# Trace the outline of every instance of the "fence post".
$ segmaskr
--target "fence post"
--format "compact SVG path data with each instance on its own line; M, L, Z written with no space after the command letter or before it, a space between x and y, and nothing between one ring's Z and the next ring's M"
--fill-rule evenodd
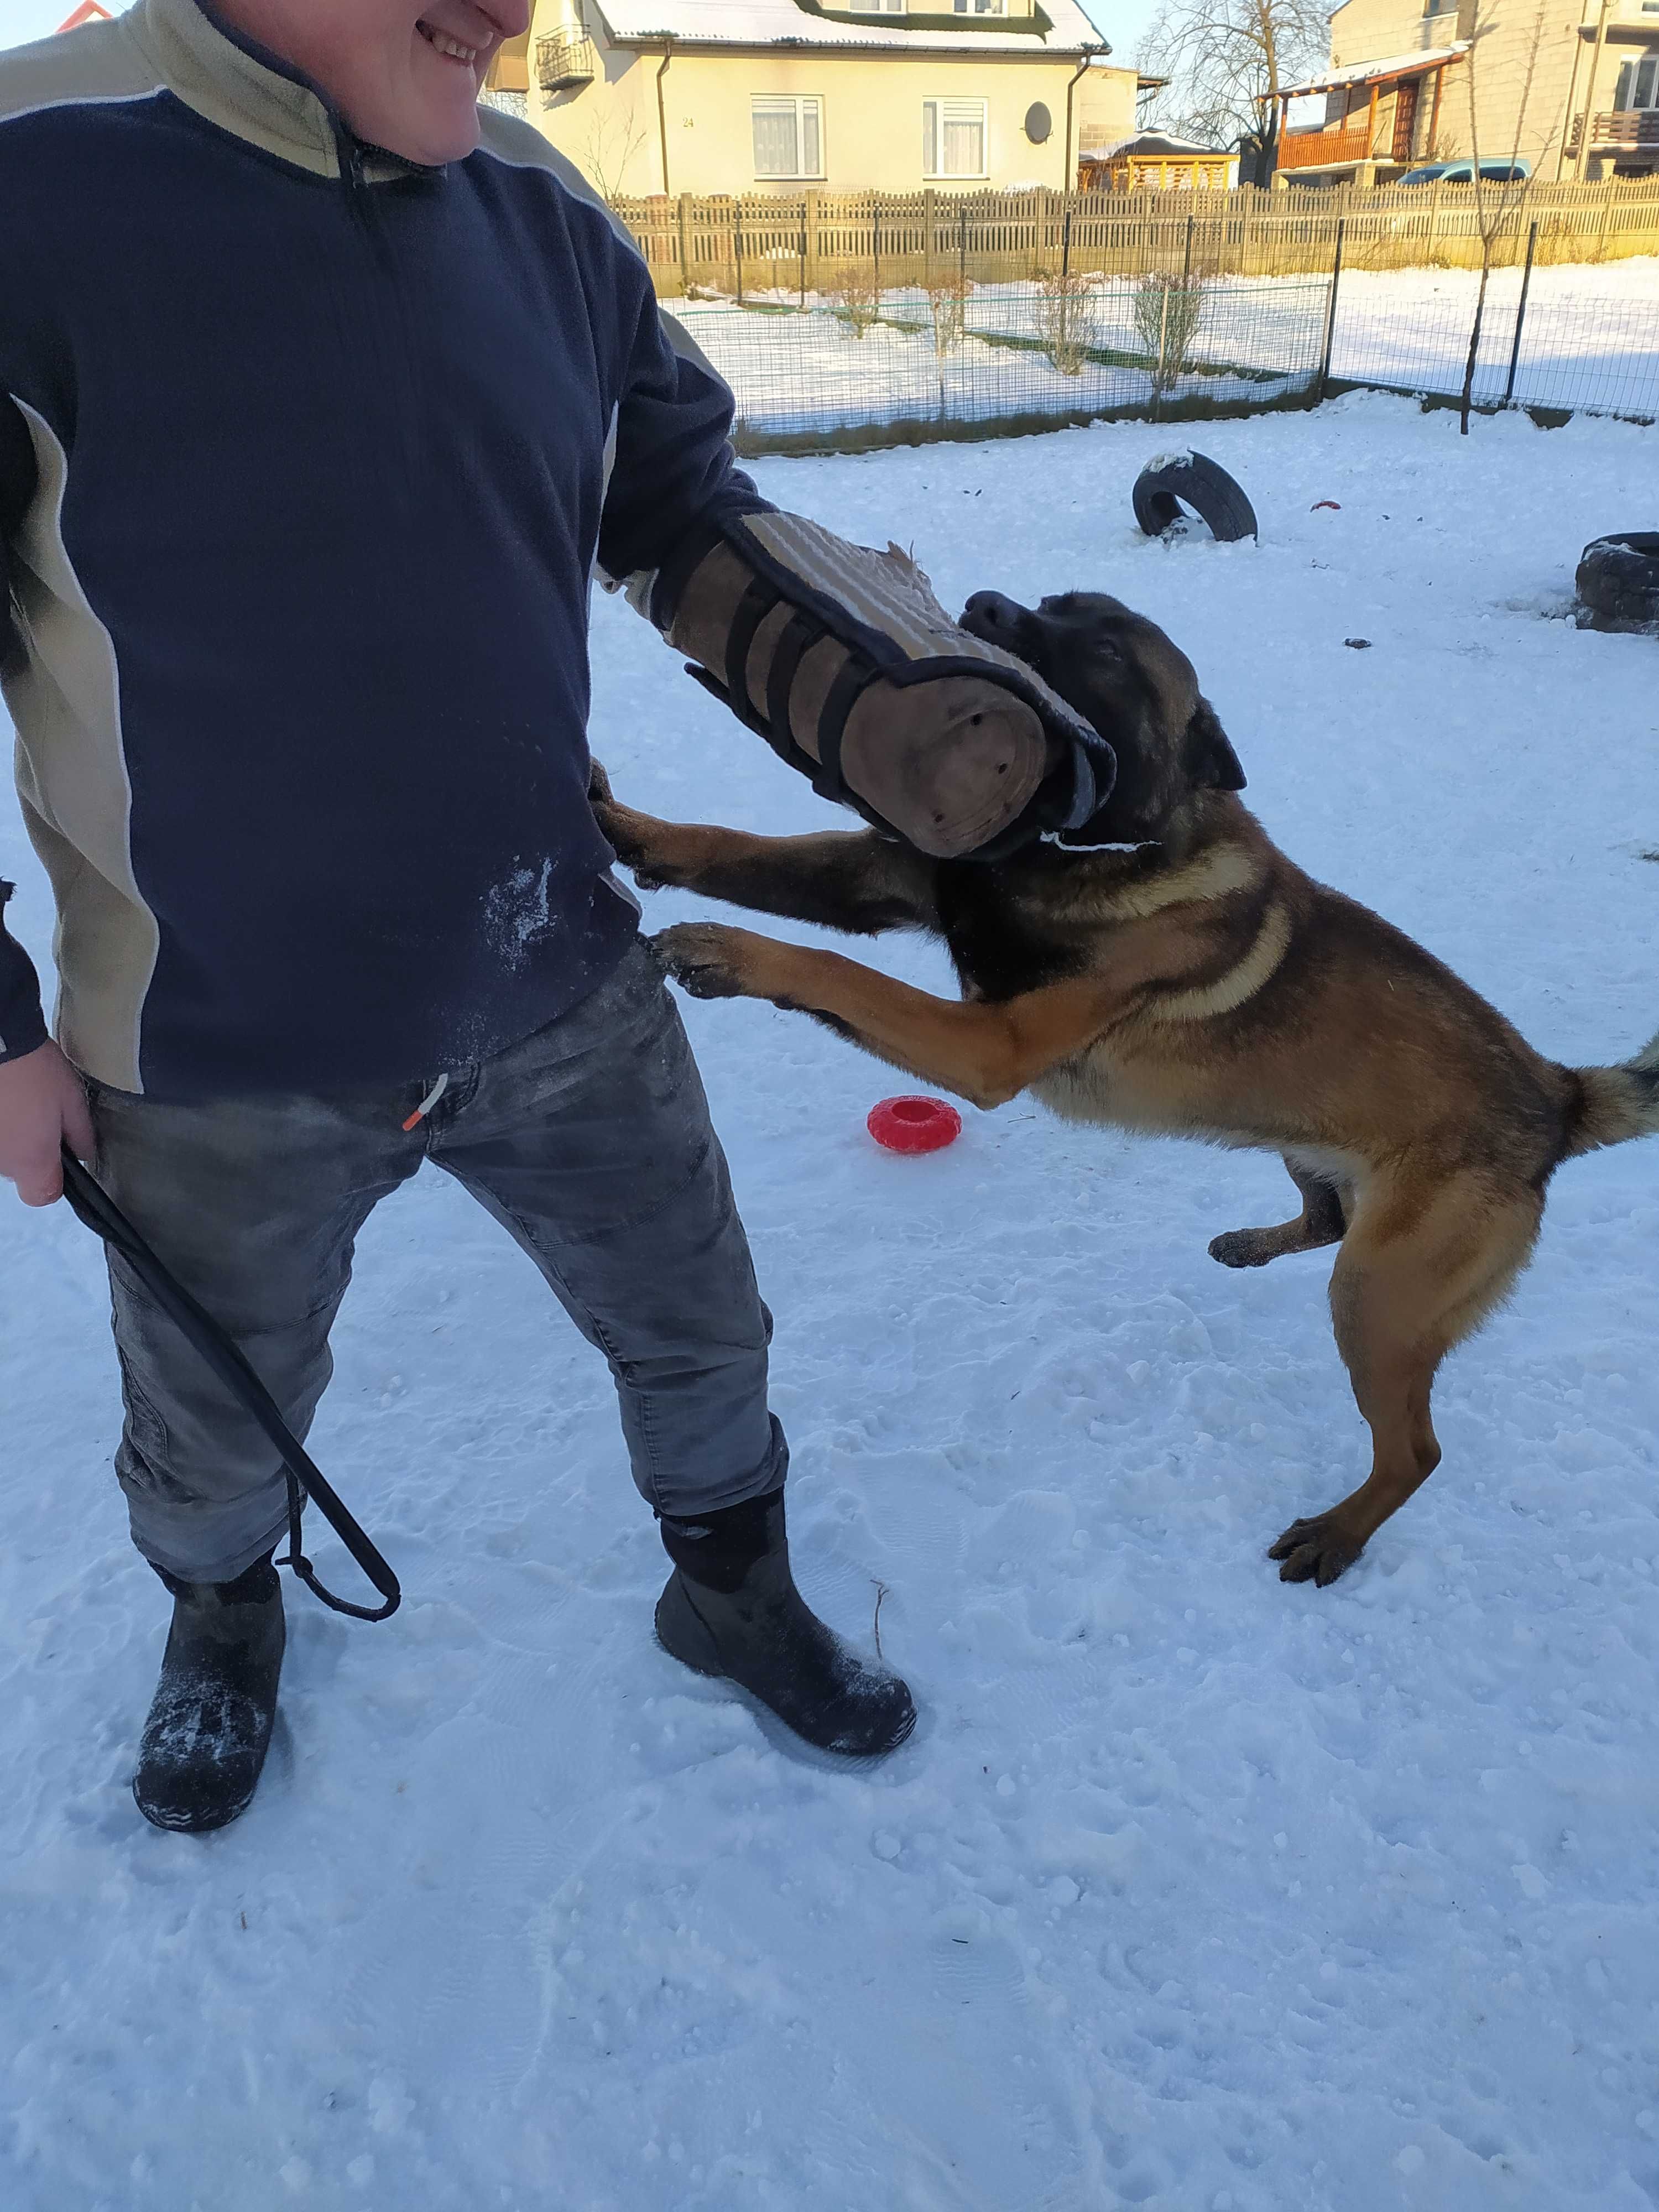
M744 301L742 230L743 210L742 198L739 195L732 204L732 240L736 298L740 307Z
M878 307L880 304L882 296L880 270L880 255L881 197L878 192L872 194L872 286Z
M923 289L931 288L933 279L933 264L935 244L935 193L932 188L925 188L922 194Z
M690 258L689 217L690 195L683 192L678 198L677 216L682 294L689 298L690 285Z
M1182 281L1183 290L1190 285L1194 228L1194 218L1190 214L1187 216L1183 259Z
M799 283L800 307L804 310L805 306L807 251L807 222L806 204L804 198L800 209L799 240Z
M814 190L808 190L805 195L804 214L805 234L806 239L805 262L809 289L815 291L820 289L822 253L819 213L819 193Z
M1506 406L1512 404L1516 376L1522 329L1536 244L1538 224L1534 218L1529 228L1522 280L1517 305L1510 356L1504 401Z
M1338 220L1323 353L1320 376L1319 401L1322 404L1327 396L1333 352L1339 282L1341 270L1346 222L1346 216Z
M965 297L966 283L965 273L968 221L966 204L964 200L959 206L958 273L959 282Z
M1072 211L1068 209L1064 215L1062 230L1062 261L1061 270L1062 286L1068 281L1072 222Z

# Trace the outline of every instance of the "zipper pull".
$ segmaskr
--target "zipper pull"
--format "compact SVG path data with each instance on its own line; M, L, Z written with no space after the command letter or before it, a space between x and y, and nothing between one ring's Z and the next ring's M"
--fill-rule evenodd
M448 1073L441 1073L434 1084L413 1112L401 1123L403 1133L411 1133L427 1115L441 1097L448 1087L449 1079Z
M364 187L363 148L356 137L343 126L337 126L337 149L343 180L349 193L355 197L362 192Z

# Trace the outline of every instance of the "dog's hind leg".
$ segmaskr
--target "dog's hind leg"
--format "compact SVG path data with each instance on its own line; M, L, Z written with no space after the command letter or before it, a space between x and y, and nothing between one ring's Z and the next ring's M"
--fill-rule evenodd
M1372 1470L1360 1487L1324 1514L1292 1522L1269 1550L1283 1580L1329 1583L1354 1561L1373 1534L1425 1480L1441 1458L1430 1412L1434 1376L1443 1357L1500 1302L1530 1256L1542 1210L1542 1196L1529 1189L1498 1192L1466 1173L1433 1186L1396 1181L1364 1193L1333 1273L1330 1297L1335 1335L1360 1412L1372 1431Z
M1258 1267L1280 1256L1317 1249L1341 1242L1347 1228L1343 1191L1335 1182L1285 1158L1284 1163L1304 1201L1299 1216L1277 1226L1246 1229L1218 1235L1207 1247L1211 1257L1234 1269Z

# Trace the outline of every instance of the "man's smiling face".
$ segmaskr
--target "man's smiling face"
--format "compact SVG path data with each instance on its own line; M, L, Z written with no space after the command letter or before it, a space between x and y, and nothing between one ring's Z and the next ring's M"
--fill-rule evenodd
M465 157L477 144L477 100L488 70L500 45L528 29L531 0L210 0L210 9L314 79L325 90L359 137L414 161L431 166Z

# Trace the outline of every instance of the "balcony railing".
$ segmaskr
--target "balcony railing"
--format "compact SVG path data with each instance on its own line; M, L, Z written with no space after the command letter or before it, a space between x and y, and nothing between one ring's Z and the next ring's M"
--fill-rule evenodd
M1282 170L1330 166L1371 159L1367 129L1334 129L1285 133L1278 143L1277 166Z
M1617 111L1595 114L1591 120L1589 145L1622 149L1635 149L1659 150L1659 109ZM1569 155L1576 155L1582 146L1586 117L1581 112L1573 118L1566 149Z
M593 44L585 34L563 33L541 38L536 42L536 63L538 79L544 91L550 93L578 88L592 82L597 71Z

